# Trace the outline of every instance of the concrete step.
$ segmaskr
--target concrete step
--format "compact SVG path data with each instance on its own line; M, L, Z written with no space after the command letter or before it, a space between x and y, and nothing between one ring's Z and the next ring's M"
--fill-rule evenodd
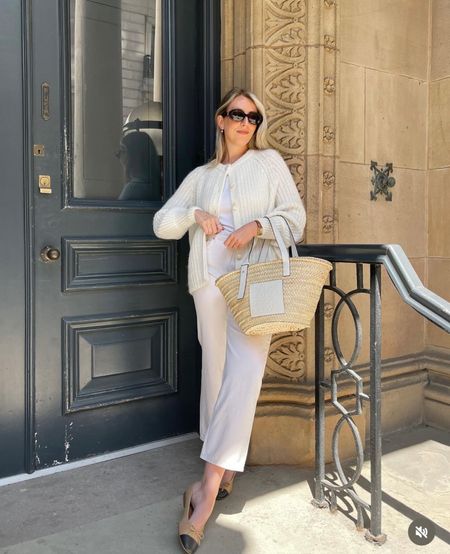
M355 552L403 553L420 552L448 553L450 541L450 450L448 434L424 426L385 438L383 442L383 530L388 540L381 548L367 542L363 532L355 529L355 508L339 500L339 510L333 514L327 509L317 509L311 503L314 471L290 466L250 467L237 478L234 491L229 498L217 503L206 529L206 536L198 552L205 554L297 554L301 552L333 554ZM184 487L201 476L202 464L198 457L201 443L195 439L142 453L1 487L0 554L142 554L174 554L181 551L177 541L177 527L181 512L181 498ZM409 539L408 530L411 520L423 515L435 523L437 535L428 546L416 546ZM369 464L365 462L361 483L356 489L363 499L368 499Z

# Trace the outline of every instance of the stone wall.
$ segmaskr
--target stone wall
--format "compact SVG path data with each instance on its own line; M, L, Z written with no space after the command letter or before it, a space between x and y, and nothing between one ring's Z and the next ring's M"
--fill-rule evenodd
M338 128L339 152L336 204L338 219L337 242L397 243L402 246L423 282L433 291L445 298L449 299L450 265L449 186L450 168L450 73L448 27L450 20L450 0L347 0L340 5L339 45L340 51L340 96ZM447 429L450 418L450 337L433 324L427 322L401 301L385 273L383 279L383 404L384 430L388 431L423 421ZM370 175L369 165L373 159L381 166L392 161L396 180L392 202L369 200ZM343 327L343 342L349 346L353 339L352 326ZM368 305L359 304L367 322ZM368 343L366 339L362 357L368 359Z
M426 282L427 252L427 122L429 49L429 2L421 0L348 0L340 3L340 53L339 156L336 203L338 218L338 243L396 243L402 246L422 281ZM423 421L423 390L426 377L419 360L425 347L425 320L402 301L383 270L382 283L383 430L387 432ZM382 168L386 162L393 162L396 183L390 203L381 196L375 201L370 200L371 180L370 164L373 159ZM353 341L353 326L344 322L342 326L342 341L349 349ZM359 300L358 305L362 313L365 329L368 324L368 300ZM360 362L369 362L369 342L366 334ZM349 287L353 274L346 277Z
M443 203L432 201L433 187L443 189L450 167L450 151L442 146L443 138L436 137L433 150L433 131L450 133L449 120L449 62L444 50L449 45L444 26L450 17L449 0L384 0L245 0L222 0L222 91L241 85L255 91L266 105L270 121L271 142L285 157L307 208L307 243L400 243L425 284L430 270L429 287L445 297L450 267L450 240L439 240L448 228ZM313 332L274 337L257 411L249 455L249 463L311 463L314 458L314 358ZM446 346L448 337L427 327L423 318L403 303L384 271L382 277L383 319L383 430L387 432L424 422L424 392L430 364L440 368L440 380L448 361L427 349L428 344ZM380 166L392 161L396 182L392 202L370 200L370 160L376 160ZM344 315L339 332L344 354L351 352L354 341L353 325ZM356 281L353 267L339 265L338 284L348 291ZM446 10L447 20L441 16L435 23L442 29L440 42L431 41L432 11ZM328 332L325 337L326 375L335 366ZM364 327L368 332L368 299L357 300ZM367 365L369 358L369 340L365 335L359 362ZM368 410L356 421L363 438L367 425ZM344 439L340 449L343 457L351 450L351 442ZM335 298L326 295L328 317L332 314ZM327 411L327 428L335 424L332 409ZM430 87L430 61L435 59L433 80ZM429 171L428 159L436 161L436 170ZM434 96L435 100L428 115L429 98ZM433 264L439 265L439 271L432 271Z
M448 32L450 24L450 0L433 0L431 16L431 46L429 104L429 121L428 130L429 134L428 155L429 178L428 191L428 287L445 298L449 299L450 269L450 81L450 37ZM429 368L430 382L425 391L425 420L432 425L448 428L450 419L450 336L428 322L426 330L426 343L430 359L428 363Z

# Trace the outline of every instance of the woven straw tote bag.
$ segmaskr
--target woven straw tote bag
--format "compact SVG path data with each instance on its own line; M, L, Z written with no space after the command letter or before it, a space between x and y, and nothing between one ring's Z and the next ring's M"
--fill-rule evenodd
M309 327L319 300L321 292L332 266L328 261L313 257L299 257L292 232L287 221L291 238L291 258L277 227L270 221L281 255L281 259L265 262L243 264L240 269L223 275L216 280L216 285L221 291L231 312L243 333L247 335L262 335L302 330Z

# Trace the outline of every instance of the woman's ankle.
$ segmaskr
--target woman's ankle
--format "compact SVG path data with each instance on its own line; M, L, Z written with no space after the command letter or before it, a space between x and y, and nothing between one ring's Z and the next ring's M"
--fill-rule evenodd
M205 503L210 504L215 498L216 493L214 492L216 488L215 485L209 482L202 482L204 481L198 483L198 486L195 486L193 493L193 503L195 508L197 505Z
M230 481L234 478L236 472L232 470L226 470L224 473L223 478L222 476L221 484L226 483Z
M200 487L193 496L193 500L194 510L189 519L194 526L198 529L202 529L205 525L209 518L214 508L216 494L212 494L203 488L205 487Z

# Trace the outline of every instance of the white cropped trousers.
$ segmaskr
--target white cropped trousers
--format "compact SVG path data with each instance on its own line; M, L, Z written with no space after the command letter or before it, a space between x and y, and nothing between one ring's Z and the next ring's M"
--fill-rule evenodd
M230 312L220 291L215 285L215 281L218 276L234 269L233 260L234 253L222 245L225 238L218 235L207 243L208 266L210 274L210 284L195 291L193 295L197 316L198 337L202 348L202 369L200 411L200 437L204 442L201 454L202 459L228 470L243 471L248 451L253 422L270 344L271 336L248 336L242 333Z

